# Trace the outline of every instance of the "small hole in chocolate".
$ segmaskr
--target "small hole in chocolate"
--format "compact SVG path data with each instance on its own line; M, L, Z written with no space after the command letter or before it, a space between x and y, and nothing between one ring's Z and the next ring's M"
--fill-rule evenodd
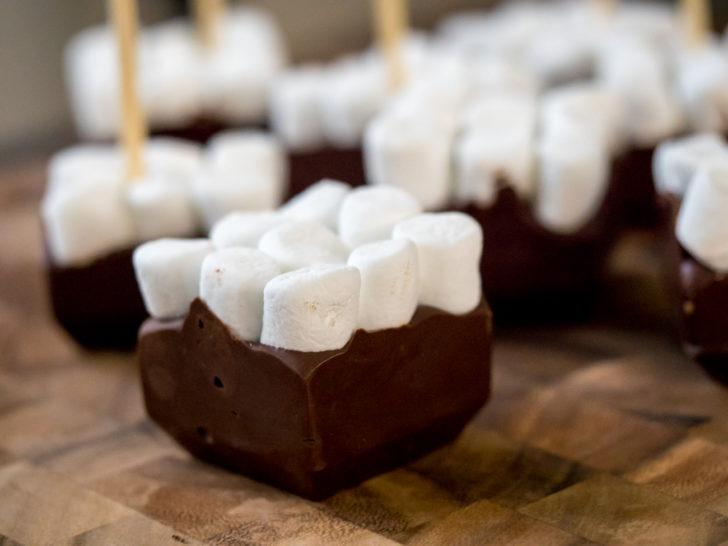
M234 410L232 410L231 413L234 417L238 417L238 413Z
M198 322L198 326L201 330L202 329L204 328L204 324L202 320L199 320Z
M203 427L198 427L197 430L197 434L201 437L205 438L208 434L207 430Z
M223 384L219 377L215 376L214 379L214 385L218 388L223 388Z

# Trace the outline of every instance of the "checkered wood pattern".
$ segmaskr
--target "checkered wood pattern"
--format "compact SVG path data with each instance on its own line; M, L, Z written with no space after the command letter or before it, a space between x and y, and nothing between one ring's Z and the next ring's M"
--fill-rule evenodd
M87 353L76 347L50 320L44 286L38 205L43 183L43 165L34 163L0 171L0 545L35 544L426 544L717 544L728 540L728 392L681 355L673 335L669 306L660 284L655 250L646 234L629 236L613 259L616 278L604 292L594 318L582 324L498 329L494 357L494 397L457 441L405 467L375 478L317 504L192 459L146 418L142 404L133 354Z

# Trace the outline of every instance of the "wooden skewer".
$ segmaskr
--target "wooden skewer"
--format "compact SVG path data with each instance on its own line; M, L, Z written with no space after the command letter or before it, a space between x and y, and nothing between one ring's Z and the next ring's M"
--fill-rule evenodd
M143 148L146 137L146 126L137 90L137 36L138 16L136 0L109 0L109 8L117 39L119 55L121 95L122 101L122 133L121 137L127 160L127 175L129 179L134 179L144 175Z
M688 45L695 47L701 46L706 43L709 37L712 25L710 7L708 0L681 0L682 12L682 16Z
M616 12L618 4L618 0L591 0L591 3L595 10L597 12L602 15L606 19L612 19Z
M408 11L407 0L373 0L375 28L378 42L385 55L388 69L388 78L390 89L395 90L399 89L405 82L405 72L401 49L401 45L406 33L408 25Z
M225 7L225 0L195 0L195 9L199 36L202 43L206 48L211 49L215 47L218 43L220 34L219 27Z

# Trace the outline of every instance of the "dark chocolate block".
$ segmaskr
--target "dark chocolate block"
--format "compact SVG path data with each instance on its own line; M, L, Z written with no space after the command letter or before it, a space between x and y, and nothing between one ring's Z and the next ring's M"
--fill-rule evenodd
M139 355L144 396L149 415L184 447L198 457L316 500L411 460L453 439L488 399L490 390L491 314L485 301L469 314L458 316L421 305L408 326L371 333L359 330L341 350L312 353L284 350L238 339L198 298L184 319L164 321L149 318L139 332Z
M352 186L365 185L365 178L363 160L363 155L361 147L346 149L328 147L309 152L289 152L289 158L290 180L289 189L286 199L292 197L322 179L327 178L343 181Z
M676 304L676 311L683 350L691 358L698 361L713 377L728 384L728 277L715 272L700 262L681 246L675 235L675 224L681 203L680 197L675 195L667 195L662 197L662 206L668 218L665 233L665 251L668 282L671 284Z
M139 326L148 315L138 288L132 263L133 248L113 252L84 266L66 267L55 266L47 257L47 271L51 304L56 319L79 344L88 348L99 349L130 349L134 347Z
M649 228L659 227L662 219L652 172L652 163L655 147L630 148L615 158L612 163L612 183L617 186L621 205L619 213L624 222L630 227Z

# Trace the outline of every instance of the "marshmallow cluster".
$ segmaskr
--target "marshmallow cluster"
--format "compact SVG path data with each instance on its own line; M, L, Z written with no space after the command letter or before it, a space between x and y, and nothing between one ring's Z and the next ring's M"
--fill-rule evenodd
M183 317L193 299L199 297L239 338L289 350L313 352L344 348L357 328L372 331L407 325L419 305L429 305L457 315L473 310L482 300L479 264L482 250L482 228L470 217L461 213L423 214L415 198L400 189L384 186L352 189L333 181L321 181L301 197L276 211L232 213L213 226L210 240L161 239L140 245L134 252L135 271L148 312L159 320ZM311 196L327 196L320 201Z
M201 116L211 116L235 123L260 123L266 120L268 95L273 80L287 64L287 55L281 34L271 16L257 8L235 8L228 9L220 23L217 44L209 50L200 44L194 27L186 20L175 20L146 28L140 34L138 44L138 77L140 98L147 118L152 128L176 128L186 126ZM118 80L118 62L115 39L111 29L105 26L88 29L73 38L65 52L66 76L76 128L83 138L106 139L117 135L121 124L121 110Z
M420 103L407 91L390 107L382 111L368 126L364 142L365 165L368 182L377 186L384 185L402 188L413 194L425 209L436 210L455 204L473 203L485 207L493 204L502 185L510 185L523 200L533 203L535 217L546 227L558 232L573 232L584 226L598 210L604 198L610 177L610 159L624 148L626 140L626 111L622 96L596 84L575 84L544 94L540 100L527 93L495 91L470 93L465 101L456 101L438 111L432 103Z
M702 133L665 142L658 146L653 157L653 174L658 191L682 197L686 192L691 182L699 170L715 162L728 161L728 146L721 135L714 133Z
M41 206L48 248L54 263L64 266L80 266L113 251L136 245L140 242L165 237L188 237L207 230L220 218L235 210L266 210L276 207L282 198L287 177L285 156L279 143L271 136L254 132L233 132L220 134L204 150L194 143L168 138L150 139L144 151L145 176L133 181L126 180L124 157L121 149L115 146L81 145L64 150L54 156L49 163L47 188Z

